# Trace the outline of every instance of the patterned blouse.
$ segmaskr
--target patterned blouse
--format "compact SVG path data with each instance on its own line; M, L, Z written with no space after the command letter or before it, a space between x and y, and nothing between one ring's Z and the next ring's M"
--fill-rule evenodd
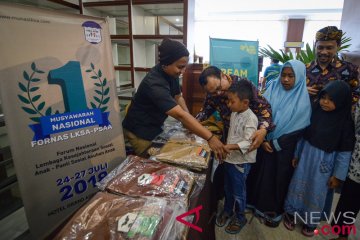
M214 96L210 94L207 94L204 104L202 108L196 117L199 121L203 121L207 119L216 111L218 111L223 121L224 125L224 136L226 140L227 135L230 125L230 121L231 111L227 105L228 100L226 94L218 95ZM252 84L254 97L249 106L258 118L259 122L258 128L265 128L268 132L272 131L276 127L273 123L272 118L271 107L267 100L263 97L254 85ZM244 78L234 75L225 75L230 83L242 80Z
M360 184L360 101L358 101L356 105L355 116L355 137L356 135L355 147L352 154L352 158L350 163L348 177L352 180Z
M357 102L359 98L359 94L358 90L359 82L358 78L359 76L359 71L358 67L351 63L337 59L334 59L324 70L318 65L316 61L314 61L306 65L307 86L314 87L320 90L330 81L337 80L344 80L350 85L352 92L353 100L352 98L353 106ZM311 96L313 102L316 98Z

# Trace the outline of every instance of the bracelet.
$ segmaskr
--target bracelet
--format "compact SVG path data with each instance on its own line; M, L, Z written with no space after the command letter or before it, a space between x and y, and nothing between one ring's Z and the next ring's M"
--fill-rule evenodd
M210 141L214 136L214 134L213 134L205 141Z

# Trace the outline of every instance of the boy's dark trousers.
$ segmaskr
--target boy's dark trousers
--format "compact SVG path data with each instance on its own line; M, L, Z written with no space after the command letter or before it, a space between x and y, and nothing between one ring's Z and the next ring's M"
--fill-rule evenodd
M241 221L245 220L245 215L244 215L246 204L246 179L251 167L250 163L239 164L237 165L225 162L224 161L225 179L225 196L224 211L231 215L235 211L236 217Z

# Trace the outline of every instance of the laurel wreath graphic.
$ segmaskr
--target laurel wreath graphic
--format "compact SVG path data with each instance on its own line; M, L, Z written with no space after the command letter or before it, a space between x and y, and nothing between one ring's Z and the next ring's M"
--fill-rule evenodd
M96 108L100 108L102 112L106 111L108 107L105 105L109 102L110 98L111 97L105 97L109 95L110 87L106 87L108 82L106 78L105 77L102 81L102 73L100 69L96 72L94 65L91 62L90 67L92 68L85 71L91 73L95 74L90 78L99 81L94 84L99 89L95 89L95 93L100 97L94 96L93 97L93 98L98 104L91 102L90 103L93 109Z
M45 106L46 102L41 100L42 95L36 93L39 89L39 87L32 87L32 83L40 82L40 78L37 77L37 74L44 74L45 72L37 68L35 63L33 62L31 65L32 72L29 74L26 70L23 71L23 77L25 81L25 84L19 82L18 85L21 90L25 96L18 94L18 97L22 103L27 104L21 108L26 112L31 115L30 119L35 122L40 122L40 117L44 116L48 116L52 114L52 108L48 107L44 113ZM59 111L58 110L53 113L58 115Z
M49 116L55 114L60 114L59 110L54 111L51 107L46 108L46 102L41 100L42 95L37 93L40 87L31 85L42 80L40 78L45 72L37 68L35 62L32 62L31 66L31 70L30 75L25 69L23 72L23 76L25 83L19 82L18 81L18 85L22 93L23 94L18 94L18 97L21 102L25 104L22 108L25 112L31 115L30 119L38 124L40 122L40 118L44 116ZM107 103L108 103L111 97L107 97L111 88L107 87L108 82L106 78L102 78L102 73L100 69L96 72L95 67L92 62L90 65L91 69L86 70L86 72L92 72L94 75L90 78L99 81L94 83L97 88L94 92L99 96L93 96L93 98L97 104L90 102L92 109L100 108L103 113L108 109Z

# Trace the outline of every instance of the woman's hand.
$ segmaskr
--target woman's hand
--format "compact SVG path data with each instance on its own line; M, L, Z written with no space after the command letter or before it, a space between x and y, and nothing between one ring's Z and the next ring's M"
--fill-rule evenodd
M317 95L319 90L317 88L313 87L307 87L307 89L309 93L309 95L314 96L316 96Z
M292 165L295 169L298 165L299 159L295 158L293 158L292 161Z
M229 150L227 150L223 144L218 138L214 136L208 142L208 143L210 147L214 152L216 156L221 164L226 157L226 156L229 152Z
M338 179L334 176L331 176L328 182L328 184L329 188L334 189L340 186L340 185L342 181Z
M263 149L267 152L272 153L273 151L273 150L269 142L263 142L261 145Z
M263 128L260 129L256 131L255 131L251 138L252 142L252 143L248 151L249 152L250 152L258 148L263 142L267 133L267 130Z

